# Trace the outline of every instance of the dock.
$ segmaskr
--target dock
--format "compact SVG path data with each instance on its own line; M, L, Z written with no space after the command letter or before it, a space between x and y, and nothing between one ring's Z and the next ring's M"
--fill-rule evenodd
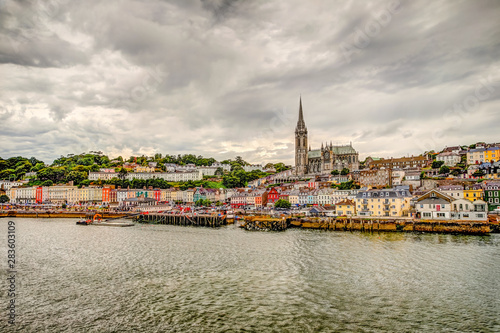
M153 214L143 214L136 216L133 218L135 222L142 223L162 224L171 225L185 226L206 227L217 228L229 224L228 218L224 215L218 216L220 215L199 214L195 215L189 214L178 214L158 213Z
M413 232L436 233L483 235L488 234L493 231L488 221L470 221L448 220L431 220L405 219L357 218L344 218L322 217L320 218L295 218L290 223L290 227L309 229L329 230L340 231L351 231L374 232L382 231L389 232Z

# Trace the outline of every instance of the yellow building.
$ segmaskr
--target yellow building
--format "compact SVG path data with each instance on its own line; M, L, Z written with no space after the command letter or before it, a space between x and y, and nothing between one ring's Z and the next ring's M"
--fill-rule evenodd
M479 184L475 184L477 185L466 186L464 190L464 198L472 202L476 200L483 200L484 196L484 193L482 188Z
M353 201L346 199L336 204L336 214L339 216L352 216L356 215L356 203Z
M150 173L155 172L155 168L154 167L144 166L138 166L134 168L134 172L139 173L145 172L146 173Z
M498 147L493 147L485 149L487 148L472 149L468 152L467 153L467 162L469 165L476 164L480 164L485 162L498 161L500 157L500 148Z
M410 210L410 201L412 197L407 187L395 187L397 188L359 191L355 198L356 208L356 214L360 216L398 217L407 216Z

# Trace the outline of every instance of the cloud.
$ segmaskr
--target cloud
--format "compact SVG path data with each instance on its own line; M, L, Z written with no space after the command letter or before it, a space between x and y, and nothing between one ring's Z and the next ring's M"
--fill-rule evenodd
M323 142L352 143L362 156L400 156L472 141L498 141L497 129L500 88L500 28L497 22L500 12L499 2L482 0L472 2L398 1L374 1L361 5L348 2L281 0L261 2L219 0L163 1L158 0L84 1L51 0L46 2L5 0L0 3L0 156L33 155L48 162L62 155L97 149L113 155L161 153L166 154L190 153L224 159L240 155L251 162L294 162L294 129L298 113L298 98L302 93L305 119L313 149ZM479 101L473 110L452 114L454 105L464 103L487 80L489 97ZM349 45L352 52L347 57L343 45Z

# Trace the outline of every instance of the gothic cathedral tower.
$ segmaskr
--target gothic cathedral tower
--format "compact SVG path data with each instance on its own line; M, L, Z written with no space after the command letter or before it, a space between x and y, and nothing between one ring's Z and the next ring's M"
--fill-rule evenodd
M299 176L303 175L307 173L308 158L307 143L307 129L303 117L302 103L300 97L299 106L299 116L297 124L295 131L295 173Z

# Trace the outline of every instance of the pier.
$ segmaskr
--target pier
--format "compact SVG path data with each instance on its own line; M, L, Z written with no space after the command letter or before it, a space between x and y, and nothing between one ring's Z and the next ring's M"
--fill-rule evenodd
M154 214L143 214L133 217L134 221L140 223L144 223L163 224L185 226L208 227L216 228L228 224L228 220L225 215L220 216L216 215L207 215L199 214L201 215L179 214L165 214L158 213Z
M310 229L346 231L355 231L372 232L376 231L397 232L415 232L438 233L469 234L474 235L480 235L489 234L492 230L489 222L475 221L434 220L400 219L362 218L339 218L323 217L321 218L295 218L290 223L290 227Z
M244 223L240 226L246 230L253 231L285 231L289 226L291 220L286 218L273 218L266 216L249 216L245 218Z

